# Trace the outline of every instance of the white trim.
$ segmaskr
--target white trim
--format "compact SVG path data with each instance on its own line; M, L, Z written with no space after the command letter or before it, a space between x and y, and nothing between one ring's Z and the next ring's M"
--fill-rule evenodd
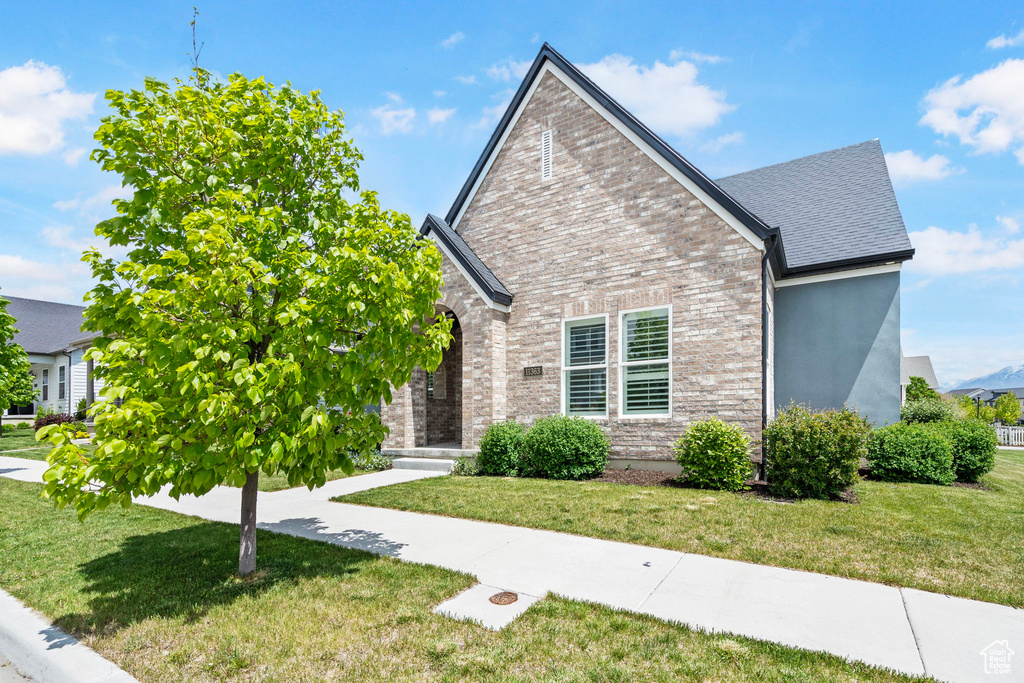
M541 176L542 180L550 180L553 176L553 132L550 128L542 132L541 141Z
M607 420L609 416L610 371L609 353L611 338L610 322L608 312L561 319L559 324L560 344L560 361L559 365L560 381L560 415L567 415L567 387L566 378L568 370L604 369L606 378L605 389L605 410L604 415L583 415L584 419ZM605 360L603 365L571 366L566 365L566 323L602 319L605 326Z
M785 287L824 282L901 271L901 263L890 263L879 266L839 271L789 279L780 280L774 284L776 289Z
M469 283L484 302L489 308L503 312L510 312L511 308L509 305L501 304L494 301L488 296L472 276L466 270L461 263L448 249L444 242L435 236L432 229L426 236L432 240L442 253L454 264L465 280Z
M618 419L627 420L671 420L673 415L673 371L674 367L673 358L673 312L671 304L667 304L640 308L620 310L618 316L618 352ZM624 405L625 397L625 369L630 366L639 365L660 364L664 362L668 363L668 378L669 382L668 393L668 414L626 414ZM663 361L625 361L625 331L624 318L626 314L648 311L657 311L668 310L668 351L667 358Z
M463 215L471 203L490 168L535 92L545 73L550 72L634 144L667 173L741 235L760 252L764 252L765 248L764 242L663 157L581 88L568 76L549 61L545 61L484 166L451 226L455 230Z

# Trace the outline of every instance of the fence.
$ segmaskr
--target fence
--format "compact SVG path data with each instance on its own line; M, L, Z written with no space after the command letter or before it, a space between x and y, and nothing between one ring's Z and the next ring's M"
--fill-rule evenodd
M1024 446L1024 426L997 426L996 430L999 443L1005 446Z

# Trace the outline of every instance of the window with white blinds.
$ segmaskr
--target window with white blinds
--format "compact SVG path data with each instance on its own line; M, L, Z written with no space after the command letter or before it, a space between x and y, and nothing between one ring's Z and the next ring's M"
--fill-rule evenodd
M564 321L563 336L563 411L566 415L574 415L590 417L607 417L607 316Z
M620 415L624 417L667 416L671 414L671 312L668 307L625 312L620 315L621 342L620 347Z

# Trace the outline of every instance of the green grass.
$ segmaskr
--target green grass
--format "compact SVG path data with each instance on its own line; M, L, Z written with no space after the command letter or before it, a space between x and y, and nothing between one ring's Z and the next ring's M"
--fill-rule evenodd
M17 430L5 433L0 438L0 454L9 451L39 447L41 444L35 441L35 431L31 429L27 430ZM18 453L11 457L33 457L31 456ZM45 459L45 451L44 457L35 459ZM42 447L46 447L45 443Z
M481 477L439 477L367 491L334 499L344 502L453 516L570 533L910 587L1024 607L1024 452L1001 450L994 471L983 480L990 490L860 481L855 488L860 504L819 501L779 504L737 494L662 487L642 487L603 483Z
M906 681L910 679L829 656L727 635L710 635L644 617L562 599L544 599L499 634L432 614L430 608L474 583L468 575L263 531L258 531L258 574L250 581L236 577L238 526L211 522L139 506L96 513L83 524L41 499L39 485L0 479L0 585L142 681L265 680L296 681L344 680L559 681L693 680L768 681Z
M260 475L258 489L262 492L271 492L294 488L287 480L287 476L283 474L267 475L261 472ZM368 473L368 470L357 470L351 475L346 475L343 471L339 470L330 471L326 473L326 480L331 481L344 478L348 476L355 476Z

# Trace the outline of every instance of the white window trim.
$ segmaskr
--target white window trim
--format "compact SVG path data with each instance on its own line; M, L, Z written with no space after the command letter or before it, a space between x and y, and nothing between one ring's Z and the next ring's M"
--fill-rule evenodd
M565 318L561 320L559 328L561 338L560 345L560 413L567 416L567 384L566 379L568 370L605 369L605 376L606 380L605 389L606 396L605 411L603 415L585 415L579 416L586 419L597 420L608 420L609 416L610 369L609 356L611 337L611 329L608 313L602 313ZM567 324L585 320L596 320L603 319L605 326L605 362L601 365L570 366L566 364L566 338Z
M618 346L619 351L618 356L618 418L622 420L670 420L673 416L673 371L674 367L673 358L673 312L671 304L667 304L641 308L620 310L618 317L618 325L620 337L625 333L624 317L628 314L649 311L668 310L668 356L666 361L625 361L625 341L623 337L619 339ZM625 369L630 366L639 365L647 365L667 362L669 383L668 390L668 412L664 414L626 414L624 405L625 399Z

